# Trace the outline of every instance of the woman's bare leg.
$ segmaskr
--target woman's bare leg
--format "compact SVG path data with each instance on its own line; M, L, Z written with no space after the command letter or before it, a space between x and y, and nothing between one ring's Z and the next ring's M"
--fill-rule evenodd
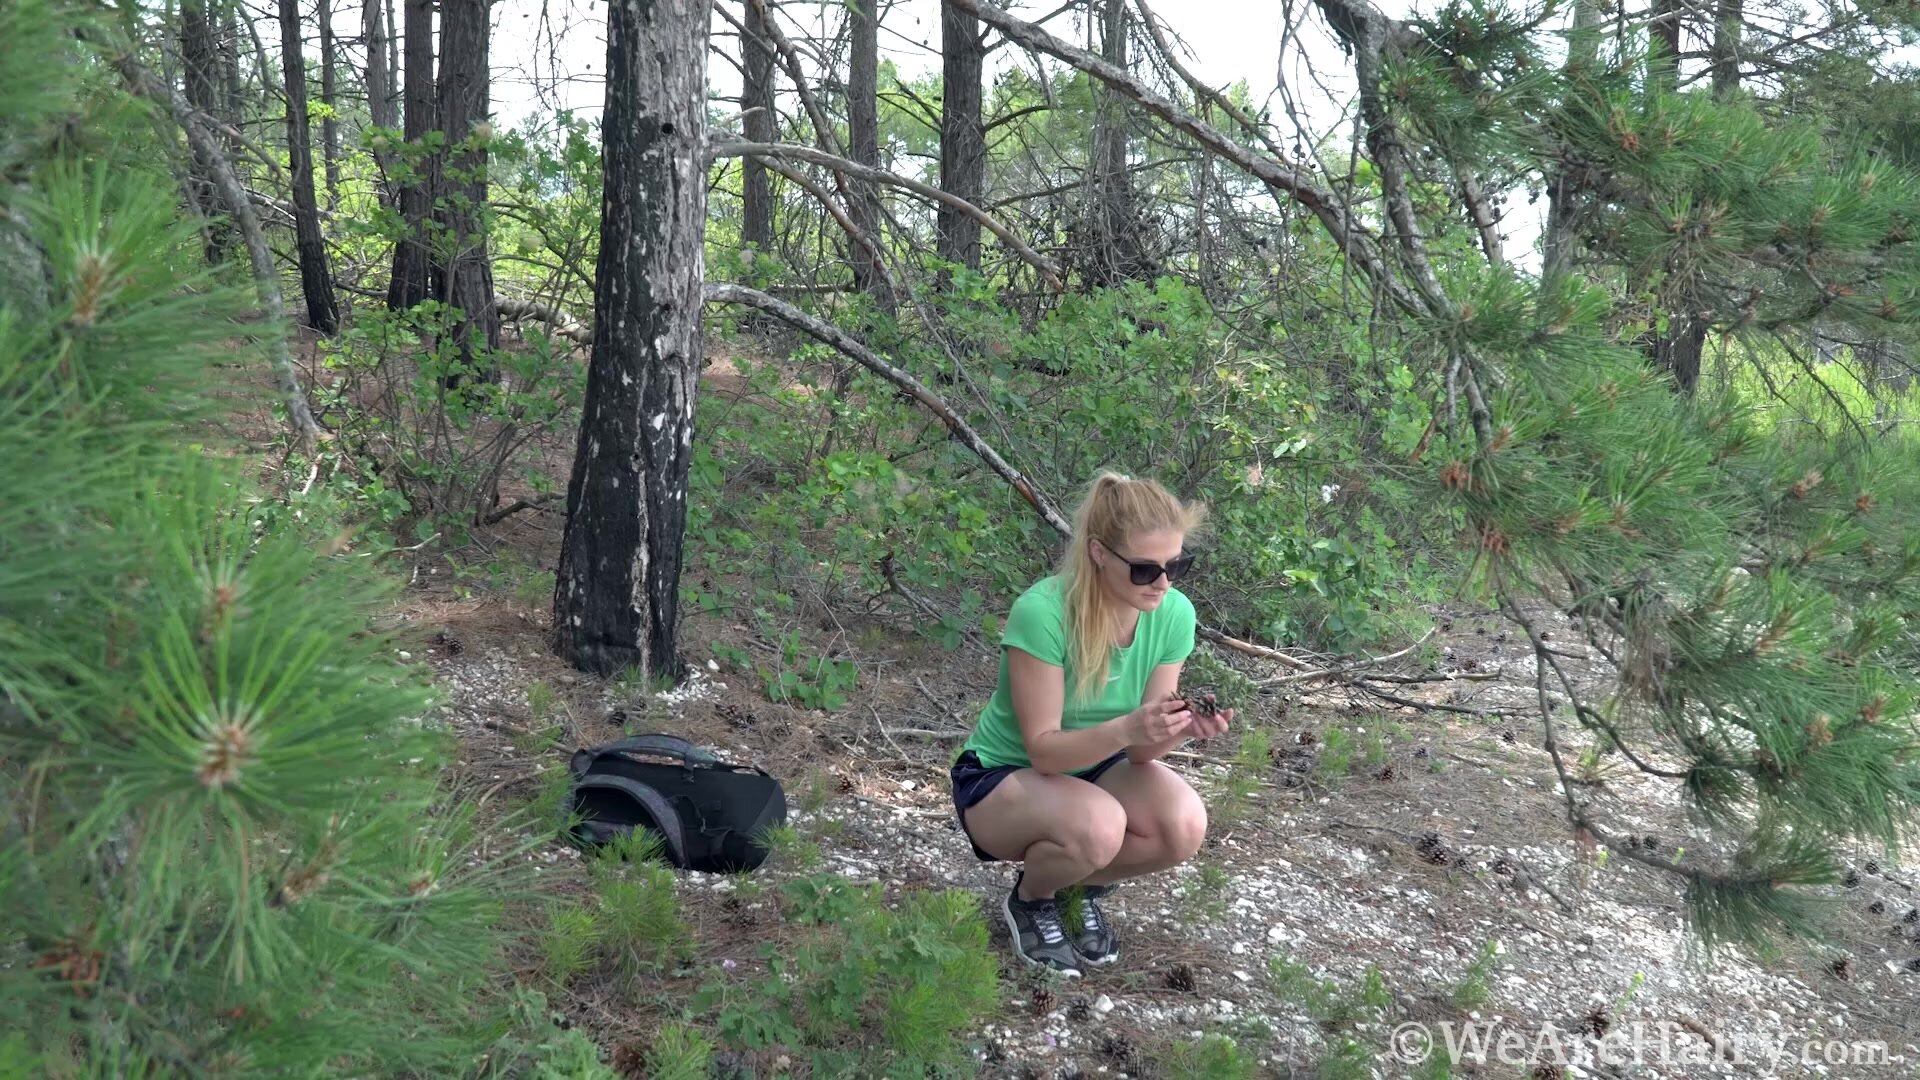
M965 811L965 823L977 846L997 858L1025 864L1020 891L1022 900L1046 899L1111 862L1119 854L1129 831L1125 811L1114 795L1093 784L1075 777L1021 769L1007 776L982 801Z

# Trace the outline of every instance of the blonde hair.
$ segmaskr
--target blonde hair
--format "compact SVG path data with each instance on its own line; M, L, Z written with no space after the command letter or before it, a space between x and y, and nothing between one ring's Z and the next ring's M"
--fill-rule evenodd
M1076 700L1087 700L1105 686L1111 658L1113 621L1116 605L1101 587L1089 547L1097 540L1113 552L1126 548L1131 537L1161 529L1182 534L1194 533L1206 522L1205 504L1183 502L1155 480L1131 478L1108 470L1096 475L1075 514L1072 535L1059 570L1064 600L1069 657L1075 676L1069 695Z

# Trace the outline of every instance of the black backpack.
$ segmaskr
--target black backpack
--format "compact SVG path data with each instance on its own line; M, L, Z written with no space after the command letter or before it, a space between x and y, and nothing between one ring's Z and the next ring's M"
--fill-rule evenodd
M727 763L675 736L649 733L574 752L569 764L573 782L569 811L583 819L569 832L574 841L589 847L603 844L639 826L661 835L666 857L679 868L731 874L755 869L766 860L765 831L785 823L788 808L780 782L760 768Z

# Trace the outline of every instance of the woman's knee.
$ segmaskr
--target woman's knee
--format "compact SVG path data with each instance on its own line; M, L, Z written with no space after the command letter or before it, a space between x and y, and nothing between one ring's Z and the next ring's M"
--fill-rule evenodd
M1096 792L1096 797L1085 800L1072 820L1065 822L1063 845L1077 859L1097 867L1106 865L1117 855L1125 841L1127 830L1127 817L1123 806L1115 799L1103 792Z
M1191 858L1199 851L1204 841L1209 821L1204 802L1189 790L1189 797L1175 802L1164 822L1163 834L1170 853L1181 861Z

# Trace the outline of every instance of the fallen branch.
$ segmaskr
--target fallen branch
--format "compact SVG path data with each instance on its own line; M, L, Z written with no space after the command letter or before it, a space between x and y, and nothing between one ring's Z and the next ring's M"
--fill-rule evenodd
M1240 652L1258 658L1270 660L1298 670L1310 669L1311 664L1283 652L1235 638L1202 625L1197 631L1197 636L1218 646Z
M708 150L710 159L747 156L759 158L783 157L812 162L859 179L904 189L951 207L977 221L1024 260L1039 270L1056 292L1065 292L1065 287L1058 270L1051 261L1035 251L991 215L965 200L927 184L878 169L818 149L797 144L728 141L712 144Z
M495 306L504 321L536 321L545 323L552 327L555 334L573 341L582 346L591 346L591 327L582 324L554 306L540 302L496 295L494 299Z
M492 525L522 510L537 509L564 498L565 492L548 492L539 495L531 500L522 499L485 517L481 522L482 525Z
M1420 639L1403 649L1388 655L1324 669L1304 672L1263 681L1256 684L1260 689L1330 677L1335 678L1380 665L1405 656L1419 648L1435 631L1430 628Z

